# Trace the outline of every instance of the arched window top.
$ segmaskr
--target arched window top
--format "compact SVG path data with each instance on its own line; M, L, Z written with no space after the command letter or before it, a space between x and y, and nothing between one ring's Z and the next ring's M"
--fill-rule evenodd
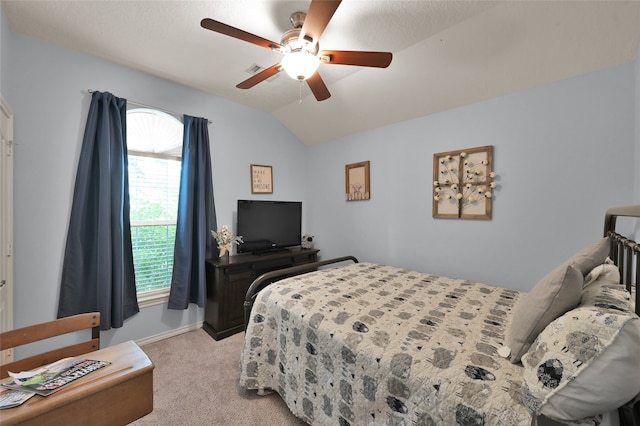
M182 152L183 124L177 119L171 115L157 110L145 108L136 108L127 111L127 147L129 151L175 157L181 157Z

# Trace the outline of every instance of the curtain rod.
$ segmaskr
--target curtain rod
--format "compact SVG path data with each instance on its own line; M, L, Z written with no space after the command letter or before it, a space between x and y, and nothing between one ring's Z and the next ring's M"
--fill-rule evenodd
M181 117L185 114L165 109L149 105L133 101L127 99L127 102L134 105L144 108L156 109L157 110L174 115ZM91 94L97 91L89 88L87 93ZM212 125L212 120L208 119L207 118L208 123Z

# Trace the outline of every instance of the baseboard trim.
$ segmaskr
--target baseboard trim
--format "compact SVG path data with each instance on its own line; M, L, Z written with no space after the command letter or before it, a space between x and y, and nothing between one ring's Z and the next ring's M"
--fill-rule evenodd
M191 324L178 328L166 331L162 333L136 340L135 342L140 346L142 346L153 343L172 337L188 332L193 331L199 329L203 327L203 322L198 322L200 323Z

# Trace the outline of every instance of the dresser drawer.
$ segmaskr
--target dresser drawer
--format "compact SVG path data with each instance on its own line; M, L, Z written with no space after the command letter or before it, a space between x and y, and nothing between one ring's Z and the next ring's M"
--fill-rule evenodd
M260 255L246 255L232 256L227 260L208 260L206 264L207 280L207 299L205 307L205 318L203 327L214 339L219 340L244 330L244 300L248 289L253 281L261 274L273 271L316 261L318 250L314 249L308 250L293 249L283 253Z

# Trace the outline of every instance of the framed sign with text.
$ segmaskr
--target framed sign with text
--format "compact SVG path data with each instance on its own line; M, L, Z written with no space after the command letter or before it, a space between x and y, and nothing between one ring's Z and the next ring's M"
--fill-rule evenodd
M273 185L272 166L260 165L253 164L250 166L251 170L251 192L254 194L269 194L273 193Z

